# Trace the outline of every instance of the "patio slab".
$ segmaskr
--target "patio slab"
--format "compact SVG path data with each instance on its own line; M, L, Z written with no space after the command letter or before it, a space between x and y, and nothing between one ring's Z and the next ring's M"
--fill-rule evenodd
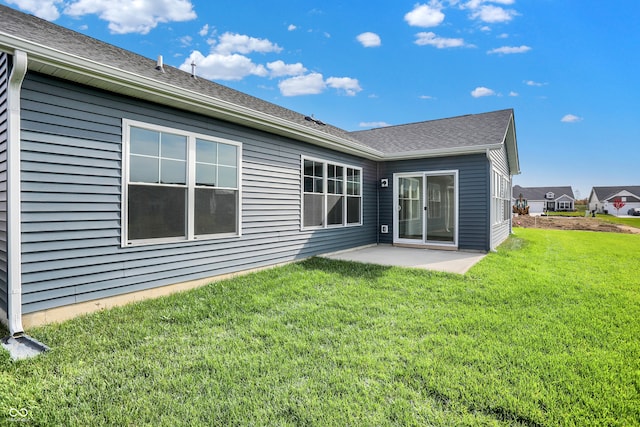
M441 250L401 247L389 245L374 245L340 252L323 255L325 258L376 264L380 265L419 268L430 270L462 274L466 273L470 268L486 256L486 253Z

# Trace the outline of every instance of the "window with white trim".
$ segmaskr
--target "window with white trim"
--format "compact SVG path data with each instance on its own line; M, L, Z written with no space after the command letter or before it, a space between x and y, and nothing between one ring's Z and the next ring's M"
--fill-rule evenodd
M240 235L240 219L241 145L234 141L138 122L123 120L124 150L124 169L123 244L154 243Z
M509 220L511 217L512 208L511 207L511 188L509 179L505 176L494 170L493 169L492 178L492 200L493 224L499 224Z
M349 226L362 224L362 168L325 161L307 158L302 158L302 228Z

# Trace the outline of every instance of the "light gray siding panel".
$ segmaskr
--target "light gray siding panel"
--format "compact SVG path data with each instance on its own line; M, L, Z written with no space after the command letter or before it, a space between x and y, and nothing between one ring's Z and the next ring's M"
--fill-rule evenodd
M376 191L376 166L373 162L259 131L75 85L37 74L28 73L24 86L23 137L25 141L22 166L23 212L23 311L27 313L68 304L290 261L322 253L375 243L377 226ZM121 123L124 118L230 139L242 143L242 237L237 237L121 248ZM300 229L300 180L301 155L363 167L364 205L363 226L307 231Z
M423 172L443 170L459 170L459 232L458 245L459 249L487 251L490 249L489 230L488 182L489 178L489 162L484 154L450 157L445 157L417 160L398 161L381 163L379 170L379 178L389 178L389 187L380 190L379 194L380 206L380 224L389 225L389 234L379 234L380 243L393 243L393 174L403 172Z
M9 60L9 56L5 53L0 53L0 199L2 202L0 204L0 317L8 312L8 273L7 269L8 265L7 218L7 153L8 104L7 98L8 94Z

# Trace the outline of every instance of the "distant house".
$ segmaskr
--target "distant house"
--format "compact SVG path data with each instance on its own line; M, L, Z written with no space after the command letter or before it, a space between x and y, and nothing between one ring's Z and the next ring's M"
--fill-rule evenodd
M593 187L590 193L588 202L590 211L595 211L598 213L607 213L613 215L626 215L629 209L634 208L640 208L640 186L604 186L600 187ZM625 203L624 207L618 211L613 205L614 200L619 199Z
M520 174L513 109L503 110L357 132L350 132L251 96L15 10L0 5L0 227L0 321L8 323L12 336L28 326L56 321L93 310L209 283L215 278L346 249L382 243L415 247L488 252L505 240L511 231L510 191L513 175Z
M537 214L549 211L553 212L564 211L575 211L575 197L571 186L555 187L522 187L517 185L512 188L512 196L514 201L519 199L521 195L527 202L530 214Z

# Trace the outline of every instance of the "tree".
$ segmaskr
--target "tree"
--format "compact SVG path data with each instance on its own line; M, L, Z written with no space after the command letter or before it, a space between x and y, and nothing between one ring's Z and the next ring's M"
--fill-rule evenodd
M625 202L620 198L617 198L613 200L613 205L615 209L616 207L617 212L617 216L619 216L619 209L620 209L625 206Z

